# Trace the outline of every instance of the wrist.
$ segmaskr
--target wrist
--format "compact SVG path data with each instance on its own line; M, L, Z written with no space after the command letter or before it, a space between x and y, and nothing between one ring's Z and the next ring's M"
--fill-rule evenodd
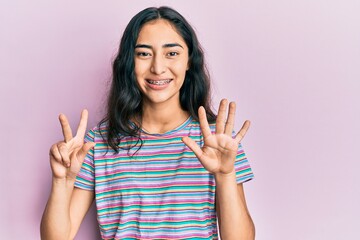
M52 181L53 185L54 187L54 185L59 186L66 186L73 187L75 183L76 178L69 178L67 177L63 178L59 178L53 177Z
M234 170L228 173L218 173L214 174L214 175L216 182L221 181L234 181L234 179L236 183L236 175L235 168Z
M53 178L52 182L51 195L52 198L56 199L56 201L66 201L64 202L70 201L71 196L75 186L75 181L64 178Z

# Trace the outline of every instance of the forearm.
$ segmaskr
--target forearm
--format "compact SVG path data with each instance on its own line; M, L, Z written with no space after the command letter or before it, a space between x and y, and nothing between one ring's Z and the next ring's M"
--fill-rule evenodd
M226 240L247 240L254 239L255 235L255 230L253 222L247 208L245 200L244 193L239 191L239 187L236 182L236 176L234 171L233 173L225 175L215 175L216 185L216 204L219 223L219 227L221 239Z
M70 235L71 228L70 213L70 203L72 194L74 187L74 180L63 180L53 180L52 185L51 193L41 221L41 238L46 240L59 239L64 239L68 240Z

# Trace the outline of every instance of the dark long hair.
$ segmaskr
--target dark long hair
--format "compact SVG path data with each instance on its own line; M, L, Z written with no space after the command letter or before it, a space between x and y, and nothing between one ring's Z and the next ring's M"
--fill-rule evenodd
M183 110L188 111L193 118L198 120L198 109L201 105L205 108L208 120L215 121L215 115L211 109L210 96L210 82L209 75L204 60L204 53L193 29L183 16L173 9L165 6L157 8L153 7L144 9L133 17L127 26L121 39L119 50L113 64L113 71L111 87L108 98L107 113L104 118L100 121L99 125L107 122L106 142L115 152L119 152L119 148L129 150L139 144L138 150L142 145L140 134L141 125L131 124L131 120L138 116L141 120L142 112L142 95L137 85L134 70L134 57L135 47L139 33L143 25L150 21L158 19L163 19L168 21L174 26L178 33L184 40L189 50L189 68L186 73L185 79L183 85L180 90L180 103ZM122 140L126 137L133 137L135 140L131 146L120 146Z

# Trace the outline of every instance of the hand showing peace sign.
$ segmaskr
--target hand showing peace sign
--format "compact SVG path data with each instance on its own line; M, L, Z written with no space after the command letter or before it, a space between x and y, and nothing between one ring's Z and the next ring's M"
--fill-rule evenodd
M212 134L206 117L206 113L204 108L200 107L198 112L201 131L204 139L204 144L202 148L199 147L196 142L188 137L183 137L183 142L193 151L204 167L204 168L215 175L220 174L228 174L234 172L235 168L234 166L235 160L237 154L238 146L248 130L250 125L250 121L245 121L240 131L236 134L235 138L232 138L232 133L234 125L236 107L234 102L229 103L229 109L227 119L226 117L226 113L228 102L225 98L220 103L218 114L216 121L216 129L215 134Z
M75 180L77 175L80 170L82 163L87 153L91 148L95 146L95 143L89 142L84 144L84 138L87 126L88 114L87 110L82 110L81 117L77 132L75 137L73 137L71 128L67 119L65 115L60 114L59 118L61 125L64 138L64 141L61 141L53 145L50 150L50 161L53 177L57 179L68 179Z

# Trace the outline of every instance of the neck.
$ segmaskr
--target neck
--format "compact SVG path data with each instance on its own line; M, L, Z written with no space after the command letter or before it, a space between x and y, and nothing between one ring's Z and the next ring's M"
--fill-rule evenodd
M161 134L174 129L184 123L189 116L188 112L182 109L179 102L176 107L172 104L163 104L165 105L159 104L154 105L148 104L144 104L143 107L142 123L142 127L146 132L151 133L157 133Z

